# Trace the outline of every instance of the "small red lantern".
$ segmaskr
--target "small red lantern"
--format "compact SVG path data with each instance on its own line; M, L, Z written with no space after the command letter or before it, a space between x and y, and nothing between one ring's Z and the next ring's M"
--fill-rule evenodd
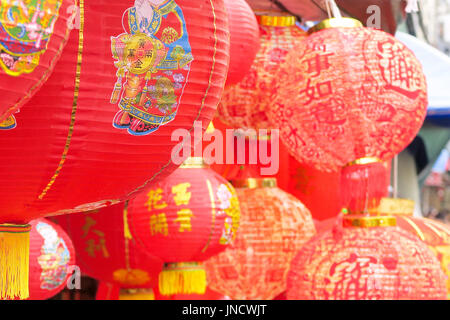
M145 251L159 258L165 262L164 268L159 277L159 290L162 295L204 293L206 288L206 276L201 262L225 249L234 240L239 223L240 215L239 203L233 187L223 178L212 170L205 167L201 158L189 158L180 168L163 181L152 185L152 188L143 193L130 202L128 219L131 232Z
M30 247L29 296L29 300L45 300L54 296L64 289L67 284L67 280L72 274L75 263L75 251L71 240L61 227L45 219L37 219L30 222L31 227L30 236Z
M95 279L112 285L117 288L132 289L150 289L157 284L157 277L162 267L162 262L139 248L137 241L130 232L127 224L128 202L90 212L62 216L53 218L70 236L76 249L77 262L82 272Z
M279 126L281 139L298 161L325 171L335 171L359 159L369 157L385 161L391 159L411 142L418 132L426 116L427 104L427 86L420 62L409 49L390 34L371 28L363 28L361 22L348 18L326 20L313 28L314 33L295 46L295 50L291 50L275 76L268 114L271 121Z
M236 190L240 201L242 214L238 236L231 246L222 253L209 259L205 264L207 272L208 286L212 289L228 296L232 299L245 300L267 300L272 299L286 290L286 278L291 261L302 245L310 239L315 233L315 228L310 212L299 200L276 187L276 179L252 179L235 181Z
M260 46L259 35L259 28L257 20L252 10L245 0L224 0L228 15L230 34L230 64L227 78L226 85L230 85L239 83L249 71L252 65Z
M21 110L17 117L20 124L12 130L0 131L0 150L3 156L0 161L0 178L8 183L1 184L0 213L0 258L15 267L9 269L0 267L0 287L9 287L14 295L5 296L0 290L0 298L26 297L26 289L15 282L25 271L25 252L18 245L25 247L28 239L26 223L39 217L66 214L94 210L130 199L151 183L168 175L177 167L171 160L171 151L179 143L171 136L176 129L192 130L197 119L205 129L213 116L224 87L228 65L229 45L229 34L223 0L147 0L143 1L121 0L101 0L91 1L79 0L79 30L74 30L53 73L41 89Z
M270 15L257 13L257 17L260 25L260 48L250 70L241 82L235 85L229 86L226 88L221 100L218 110L218 116L224 123L236 128L242 128L267 129L272 128L265 113L266 110L273 101L271 96L274 90L274 84L276 72L285 59L290 50L296 46L306 35L295 23L295 17L283 15Z
M10 130L16 127L16 120L13 114L37 92L50 75L63 50L68 39L72 22L70 12L74 7L74 0L43 0L41 1L2 1L0 8L0 92L2 100L0 107L0 130Z
M344 219L344 228L341 222L333 228L319 233L305 245L294 259L288 276L287 295L288 300L390 300L445 299L446 295L445 278L437 259L424 243L409 233L395 226L395 218L386 216L374 217L353 217L349 216Z

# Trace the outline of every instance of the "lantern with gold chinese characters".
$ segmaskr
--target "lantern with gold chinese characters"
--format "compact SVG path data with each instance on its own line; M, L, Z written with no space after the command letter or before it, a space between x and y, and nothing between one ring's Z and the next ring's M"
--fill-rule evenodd
M128 202L118 204L110 207L95 211L70 215L66 215L53 218L71 237L76 250L78 264L82 272L93 278L105 283L113 285L116 289L150 289L157 284L157 276L162 267L162 262L139 248L136 241L129 231L127 222Z
M272 128L265 113L272 101L271 95L274 89L273 81L276 81L275 77L276 71L284 61L290 50L296 46L307 35L295 24L296 20L293 16L278 14L260 13L256 12L260 27L260 48L251 68L243 79L237 84L228 86L225 90L218 108L218 116L221 121L235 128L240 128L267 129Z
M162 295L185 294L204 294L206 287L206 278L202 263L206 259L224 250L234 239L239 225L240 213L239 203L233 187L222 177L210 169L205 167L201 158L189 158L184 164L166 179L156 184L130 202L128 217L130 230L137 242L149 253L165 261L164 268L159 277L159 290Z
M233 244L222 253L209 259L205 264L207 272L208 285L211 289L226 295L235 300L267 300L272 299L286 290L286 279L291 261L302 245L310 239L315 233L314 223L309 210L298 200L293 196L277 188L275 179L261 179L252 178L244 180L239 180L234 182L241 206L241 225L236 239Z
M427 105L427 86L421 64L407 47L389 34L372 28L364 28L359 21L348 18L333 18L322 22L310 30L310 34L304 41L298 42L286 57L284 63L276 72L268 113L270 120L279 125L281 140L297 160L323 171L336 171L346 166L368 158L386 161L391 159L411 142L421 127L426 115Z
M0 131L14 129L17 125L14 113L18 112L21 106L31 98L48 78L61 55L69 36L73 21L72 13L75 6L75 0L45 0L11 1L6 0L0 2L0 95L2 100L0 106Z
M46 219L37 219L30 222L31 227L30 236L30 265L29 282L30 300L45 300L54 296L64 289L69 278L75 270L75 250L71 240L61 227Z
M152 183L169 175L178 167L171 159L171 153L178 143L171 135L178 129L185 131L193 130L197 120L205 130L214 114L225 84L228 67L229 45L229 33L223 0L78 0L74 22L76 27L71 33L66 46L52 74L36 95L15 116L19 124L12 130L0 130L0 179L5 182L0 185L0 261L7 261L11 268L0 264L0 298L27 297L26 286L19 285L20 274L25 274L29 227L28 222L39 217L61 215L94 210L123 202L134 197ZM9 290L7 295L3 290L6 286Z
M383 216L359 217L349 215L344 218L344 222L336 223L334 227L321 232L304 245L292 262L287 284L287 299L292 300L421 300L446 299L446 278L436 257L426 245L415 236L395 226L396 222L395 217Z

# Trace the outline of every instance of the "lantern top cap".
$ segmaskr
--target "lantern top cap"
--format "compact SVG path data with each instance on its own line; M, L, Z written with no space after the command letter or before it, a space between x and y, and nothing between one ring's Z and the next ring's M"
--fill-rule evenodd
M190 168L206 168L207 166L203 158L201 157L188 157L179 168L185 168L183 169Z
M308 34L311 34L325 29L336 28L356 28L363 27L363 25L359 20L352 18L347 17L343 17L341 18L332 18L324 20L312 27L308 30Z
M232 183L235 188L257 189L258 188L273 188L277 187L277 182L276 178L248 178L246 179L241 179L233 180Z
M364 228L385 227L393 227L397 226L397 221L396 217L392 216L385 216L381 215L377 216L363 216L350 214L343 217L343 226L347 228L355 227L358 228Z
M353 161L347 164L346 167L351 166L360 165L364 165L376 163L380 163L384 162L380 159L376 157L363 157L365 158L360 158Z
M287 27L294 26L296 22L296 17L287 13L281 12L260 11L256 11L255 14L257 18L258 23L263 26L283 27Z

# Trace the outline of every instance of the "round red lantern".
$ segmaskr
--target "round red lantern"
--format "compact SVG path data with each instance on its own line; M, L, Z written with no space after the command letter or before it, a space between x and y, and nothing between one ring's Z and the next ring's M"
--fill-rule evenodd
M342 223L331 229L321 232L304 245L292 262L287 283L287 299L292 300L389 300L446 299L445 276L436 258L424 243L409 233L395 226L395 217L379 217L345 218L343 227Z
M206 288L206 276L201 262L225 249L234 240L239 223L240 215L239 203L233 187L226 180L203 164L202 158L189 158L181 167L163 181L152 185L152 188L141 194L130 203L128 217L130 229L137 242L149 253L159 258L165 262L164 268L159 277L159 290L162 295L204 293Z
M127 224L128 202L90 212L62 216L53 218L70 236L76 249L77 263L83 273L97 280L113 285L117 288L134 289L142 288L149 289L157 285L157 277L162 267L162 262L141 249L130 232Z
M0 176L5 182L0 189L4 196L0 199L0 223L23 224L40 216L65 214L93 210L132 198L149 184L168 175L177 167L171 160L171 152L178 142L171 138L176 129L193 130L195 120L201 121L204 130L213 116L224 86L228 66L229 38L225 8L222 0L149 0L141 1L105 0L89 1L79 0L79 29L72 31L67 45L54 71L42 88L26 105L16 117L20 124L12 130L0 132L1 168ZM13 234L0 232L0 257L17 266L24 265L7 256L14 240L8 240ZM22 271L17 267L11 276L2 276L6 270L0 267L0 283L4 278L20 297L26 296L14 282ZM23 235L22 245L26 243L27 227L15 226L16 236ZM11 231L11 225L3 225L0 231Z
M0 108L0 130L10 130L16 127L16 120L13 114L38 91L42 84L47 80L60 56L68 39L73 18L70 13L75 6L74 0L44 0L40 1L3 1L0 7L0 94L2 101Z
M295 17L278 14L271 15L263 13L257 13L257 17L260 25L260 48L250 70L244 78L237 84L226 87L218 109L218 116L224 123L236 128L242 128L267 129L272 128L268 120L265 112L273 101L271 96L274 89L273 80L276 80L275 75L277 70L284 61L290 50L296 46L306 35L295 23Z
M30 236L30 247L29 294L29 300L45 300L54 296L64 289L70 276L74 270L75 260L75 251L71 240L65 232L57 225L46 219L37 219L30 222L31 227Z
M230 62L226 84L227 85L237 84L245 77L250 69L258 51L260 46L259 37L259 28L255 15L250 7L245 0L224 0L228 15L230 34Z
M425 118L427 106L427 86L420 62L406 46L387 33L371 28L363 28L361 22L348 18L326 20L312 29L312 33L303 41L296 44L295 49L290 51L275 76L268 114L271 121L279 126L282 141L297 160L323 171L335 171L362 158L372 157L384 161L389 160L405 148L417 134Z
M222 253L209 259L205 264L207 272L208 286L212 289L228 296L232 299L243 300L267 300L272 299L286 290L286 278L291 261L302 245L310 239L315 233L314 223L309 210L298 200L293 196L277 188L275 179L253 179L235 181L236 189L241 206L241 225L236 239L231 246Z

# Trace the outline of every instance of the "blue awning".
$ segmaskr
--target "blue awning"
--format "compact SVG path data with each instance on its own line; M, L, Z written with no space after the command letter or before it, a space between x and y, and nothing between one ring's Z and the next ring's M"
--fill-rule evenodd
M397 38L413 51L416 56L421 62L427 79L429 98L429 103L427 119L439 125L450 126L450 57L421 40L408 34L399 31L395 34Z

